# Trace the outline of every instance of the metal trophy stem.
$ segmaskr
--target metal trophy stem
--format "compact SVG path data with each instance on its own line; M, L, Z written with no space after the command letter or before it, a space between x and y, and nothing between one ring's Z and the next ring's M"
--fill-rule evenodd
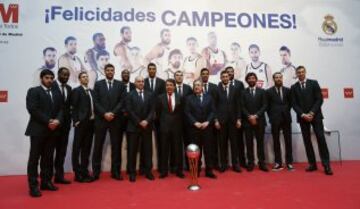
M200 150L198 146L195 144L191 144L187 146L187 148L186 153L189 160L190 181L190 186L189 184L188 189L191 191L196 191L200 189L201 188L199 184L198 183L198 163L200 154Z

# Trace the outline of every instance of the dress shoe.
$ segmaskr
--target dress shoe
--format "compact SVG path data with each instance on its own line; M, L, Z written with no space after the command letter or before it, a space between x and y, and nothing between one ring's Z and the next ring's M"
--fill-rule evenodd
M31 187L29 191L29 195L32 197L41 197L42 195L38 187Z
M183 179L184 177L185 179L185 176L183 172L178 172L177 171L176 176Z
M247 167L247 171L250 172L252 172L254 169L254 165L253 164L249 164Z
M294 171L295 169L293 165L291 164L287 164L287 166L286 166L288 171Z
M123 180L123 177L118 173L114 173L111 175L111 179L112 178L116 180L121 181Z
M276 171L275 172L283 170L283 166L281 164L277 163L276 162L272 168L272 171Z
M265 164L259 164L259 168L261 171L268 172L269 170Z
M325 174L328 175L333 175L333 172L330 166L325 166L324 169Z
M168 173L161 173L159 176L160 179L164 179L164 178L168 177Z
M54 183L51 182L44 182L46 183L41 183L40 189L43 190L53 191L57 191L58 189L59 188L52 184Z
M237 172L238 173L242 172L241 171L241 169L239 165L234 165L233 167L233 171Z
M55 178L54 181L55 183L60 184L71 184L71 181L68 180L64 178Z
M129 181L131 182L135 182L136 180L136 176L134 175L129 175Z
M145 177L149 180L153 181L155 179L152 173L151 172L146 174L145 173Z
M225 172L226 170L225 166L220 166L219 171L221 173Z
M312 172L317 170L317 166L315 165L309 165L306 169L305 171L308 172Z
M205 175L205 176L209 178L215 179L218 177L211 171L207 171Z

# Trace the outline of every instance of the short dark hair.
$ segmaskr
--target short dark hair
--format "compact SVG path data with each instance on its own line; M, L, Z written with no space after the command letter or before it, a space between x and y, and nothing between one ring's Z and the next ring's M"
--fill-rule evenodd
M80 79L83 74L89 74L85 71L81 71L78 76L78 79Z
M174 78L177 73L181 73L183 76L183 72L179 70L178 69L175 73L174 71Z
M240 44L237 42L233 42L230 44L238 47L241 48Z
M260 49L258 45L256 44L251 44L248 49L250 52L250 49L254 48L258 50L259 52L260 50Z
M227 70L222 70L224 71L221 71L220 75L222 76L224 74L228 74Z
M148 68L152 66L156 68L156 65L154 63L150 62L147 66L147 69L150 69Z
M43 54L45 57L46 52L49 51L56 51L54 52L58 51L53 47L47 47L43 50Z
M256 80L258 79L256 73L252 72L250 72L246 75L245 80L247 81L249 77L253 76L257 79Z
M202 68L200 72L200 75L203 71L207 71L210 72L208 68Z
M66 70L69 71L69 69L65 67L61 67L59 68L57 74L58 72L58 76L62 71Z
M225 69L225 71L229 71L227 70L232 69L234 70L235 69L231 66L227 66Z
M197 39L194 37L188 37L186 40L186 42L190 41L194 41L197 42Z
M64 42L66 46L71 40L75 40L76 42L76 38L72 36L68 36L65 40Z
M282 73L280 72L277 72L273 73L273 77L272 75L273 79L275 79L275 76L279 74L282 75Z
M160 33L161 38L162 36L165 32L169 32L171 31L167 28L163 29L162 29Z
M174 79L170 78L166 80L166 84L168 82L174 84L172 85L176 86L176 83Z
M172 56L176 54L180 54L182 57L182 52L178 49L172 49L174 50L170 51L168 58L168 60L170 60Z
M104 36L103 33L98 32L98 33L93 34L92 40L95 41L96 38L100 36Z
M286 51L290 56L291 54L291 53L290 49L286 46L281 46L279 50L280 51Z
M115 69L114 65L110 63L109 63L104 66L104 70L106 70L108 68L114 68Z
M50 76L55 77L53 72L52 71L48 69L45 69L41 71L40 76L41 80L44 76L48 75L52 75Z
M110 54L106 51L104 50L100 50L96 55L96 60L98 60L100 56L110 56Z
M124 34L125 30L130 30L130 27L128 26L124 26L120 29L120 33L123 34Z
M306 69L304 66L301 65L296 68L296 72L301 69L307 70Z

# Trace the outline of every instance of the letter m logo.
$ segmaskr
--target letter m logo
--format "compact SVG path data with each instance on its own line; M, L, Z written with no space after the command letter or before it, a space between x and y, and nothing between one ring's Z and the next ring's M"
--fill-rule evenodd
M18 23L19 17L19 5L17 4L9 4L7 8L5 8L5 6L2 2L0 5L0 13L1 19L3 23Z

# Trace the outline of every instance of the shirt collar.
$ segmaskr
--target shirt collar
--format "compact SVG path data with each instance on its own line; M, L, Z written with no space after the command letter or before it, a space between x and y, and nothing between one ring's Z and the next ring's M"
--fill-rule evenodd
M45 91L50 90L52 89L50 88L48 88L42 84L41 85L41 86Z

